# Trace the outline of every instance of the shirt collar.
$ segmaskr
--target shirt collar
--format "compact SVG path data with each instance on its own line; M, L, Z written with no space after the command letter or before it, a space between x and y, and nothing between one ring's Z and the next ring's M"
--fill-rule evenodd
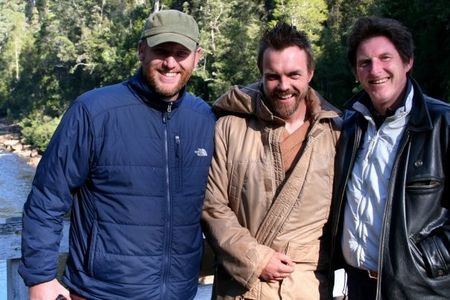
M373 120L378 129L381 125L386 119L402 114L410 112L412 107L412 101L414 94L414 90L410 80L408 78L406 87L406 91L403 98L395 107L391 107L386 110L386 114L384 115L379 114L374 107L370 98L368 94L366 93L357 101L353 104L353 108L361 113L366 116L370 116Z

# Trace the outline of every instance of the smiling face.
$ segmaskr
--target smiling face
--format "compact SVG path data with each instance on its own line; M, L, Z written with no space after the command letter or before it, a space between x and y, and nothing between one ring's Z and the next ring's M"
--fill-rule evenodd
M264 91L265 96L272 111L275 115L285 120L292 120L299 117L300 111L300 105L304 99L308 89L311 78L312 80L313 72L308 70L307 56L305 51L296 46L291 46L280 50L269 48L264 52L262 64L262 71Z
M154 47L149 47L145 41L139 43L139 58L141 62L144 76L148 84L153 88L155 92L168 100L173 101L177 99L180 91L187 83L200 57L201 49L199 48L194 52L192 52L180 44L170 42L161 44Z
M406 62L403 61L394 45L387 37L381 36L376 36L362 41L359 45L356 52L356 66L355 73L362 86L369 96L375 109L384 116L387 108L394 107L401 100L407 81L407 74L410 70L413 63L413 58Z

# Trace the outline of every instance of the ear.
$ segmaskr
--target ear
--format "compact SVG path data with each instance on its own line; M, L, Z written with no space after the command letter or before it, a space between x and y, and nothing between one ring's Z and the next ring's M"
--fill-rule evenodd
M406 73L409 73L411 70L413 66L414 60L413 56L411 59L410 57L409 63L408 61L405 65Z
M310 71L312 72L307 72L309 73L308 76L308 83L311 81L314 75L315 70Z
M140 40L138 44L137 51L138 57L141 62L143 62L145 57L145 50L147 46L146 41L144 41Z
M198 47L197 48L195 51L194 56L194 67L196 67L201 57L202 52L202 48Z
M359 81L359 79L355 68L351 68L351 71L355 79L355 83L358 83Z

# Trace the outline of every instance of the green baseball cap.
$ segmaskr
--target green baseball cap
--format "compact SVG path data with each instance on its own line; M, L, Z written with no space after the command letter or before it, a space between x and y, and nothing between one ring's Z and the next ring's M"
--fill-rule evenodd
M174 42L182 45L192 52L195 51L199 42L199 31L197 23L192 16L186 14L176 10L161 10L150 15L146 21L141 37L141 39L146 39L148 46L153 47L160 44L168 42Z

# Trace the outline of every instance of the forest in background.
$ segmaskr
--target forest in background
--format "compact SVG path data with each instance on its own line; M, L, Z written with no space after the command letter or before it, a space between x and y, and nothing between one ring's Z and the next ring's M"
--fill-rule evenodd
M359 88L346 60L345 43L351 25L358 16L375 15L396 18L409 27L414 36L416 47L413 74L428 95L443 99L450 100L450 7L447 0L260 0L253 1L243 0L73 0L0 0L0 116L19 123L26 142L43 151L62 114L76 97L87 90L125 80L135 72L138 66L136 47L146 18L152 11L173 8L189 13L197 20L201 33L202 58L188 86L189 91L211 103L232 85L244 85L257 80L260 76L256 66L256 53L259 37L263 30L281 20L291 23L307 33L313 44L317 66L312 86L331 102L340 107Z

